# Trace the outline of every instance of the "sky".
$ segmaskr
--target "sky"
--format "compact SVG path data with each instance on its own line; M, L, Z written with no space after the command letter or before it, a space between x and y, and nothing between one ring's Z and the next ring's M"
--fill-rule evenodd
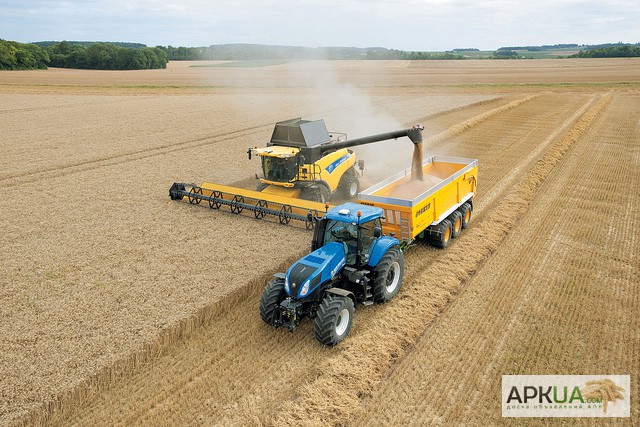
M500 47L566 43L595 44L617 42L640 43L640 0L634 0L292 0L96 0L74 1L44 0L0 0L0 38L25 43L39 41L90 41L135 42L153 46L208 46L213 44L246 43L314 47L340 46L347 47L380 47L413 51L443 51L458 48L477 48L481 50L494 50Z

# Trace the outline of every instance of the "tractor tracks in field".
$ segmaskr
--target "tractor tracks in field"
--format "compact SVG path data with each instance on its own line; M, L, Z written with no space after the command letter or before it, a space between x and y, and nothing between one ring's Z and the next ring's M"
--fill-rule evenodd
M264 326L257 313L257 302L267 277L262 277L170 329L142 352L102 372L25 422L31 424L38 420L47 420L54 424L85 424L137 425L166 423L238 425L249 422L257 424L342 423L361 410L363 397L369 395L396 361L408 352L427 327L446 309L463 289L464 283L482 266L518 219L518 212L527 207L526 191L514 181L516 176L508 175L509 185L504 186L507 194L497 206L485 210L472 227L447 252L419 246L406 253L408 269L404 291L388 305L363 308L357 312L357 321L351 336L337 348L327 349L320 346L313 339L311 322L305 322L294 335ZM508 107L504 106L479 120L470 119L454 131L457 137L500 113L515 112L526 100ZM533 166L526 174L526 183L541 173ZM503 175L507 164L499 162L490 166ZM502 181L497 180L486 183L492 188ZM293 257L280 267L285 268L297 257ZM535 147L521 146L525 153ZM526 189L535 192L535 186Z
M268 129L272 124L262 124L239 130L212 135L176 143L162 145L162 146L143 149L127 153L114 155L65 165L52 167L41 170L15 174L0 178L0 187L12 187L28 183L92 170L140 160L153 157L160 156L183 150L219 143L230 140L255 134Z

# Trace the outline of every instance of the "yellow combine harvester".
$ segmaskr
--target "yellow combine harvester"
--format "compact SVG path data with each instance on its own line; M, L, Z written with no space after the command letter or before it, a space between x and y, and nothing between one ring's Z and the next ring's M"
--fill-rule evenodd
M247 210L253 211L257 219L268 215L277 216L281 223L287 223L292 219L305 221L308 227L312 226L317 216L327 210L329 200L336 195L350 199L355 198L359 191L358 169L362 172L364 168L364 161L357 161L355 153L348 148L407 136L414 144L421 144L423 127L418 125L407 129L349 140L344 133L329 133L323 120L308 121L297 118L276 123L271 139L265 148L249 148L248 157L258 156L261 160L263 174L255 191L206 182L201 185L174 182L170 190L170 199L177 200L187 197L192 204L199 204L204 200L208 202L210 207L218 209L223 205L229 206L232 212L237 213Z
M335 194L352 199L357 196L359 188L357 165L360 171L364 171L364 162L357 162L355 153L347 148L407 136L414 143L422 143L422 127L418 126L408 129L350 140L342 133L329 133L323 120L308 121L298 118L276 123L271 139L266 148L253 148L248 150L249 158L253 155L259 156L262 161L263 176L257 189L264 193L316 201L323 203L329 201Z

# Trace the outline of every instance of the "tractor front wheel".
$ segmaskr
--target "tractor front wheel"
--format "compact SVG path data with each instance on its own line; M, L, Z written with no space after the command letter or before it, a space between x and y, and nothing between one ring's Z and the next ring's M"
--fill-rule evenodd
M275 278L268 283L261 298L259 308L261 317L264 322L275 327L275 323L278 307L284 296L284 279Z
M323 344L329 346L334 346L341 342L348 334L352 327L354 312L354 304L350 297L330 294L328 293L322 301L316 315L315 322L315 337Z
M374 269L375 277L373 283L373 293L375 302L384 303L393 298L399 291L402 283L404 272L404 256L401 250L397 247L390 248Z

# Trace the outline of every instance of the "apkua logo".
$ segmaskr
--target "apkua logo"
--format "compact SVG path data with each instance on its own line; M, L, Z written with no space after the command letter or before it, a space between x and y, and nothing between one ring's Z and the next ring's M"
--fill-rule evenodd
M630 375L598 376L570 375L504 375L502 379L502 412L504 417L603 417L607 416L620 417L630 417L630 400L628 395L630 388Z

